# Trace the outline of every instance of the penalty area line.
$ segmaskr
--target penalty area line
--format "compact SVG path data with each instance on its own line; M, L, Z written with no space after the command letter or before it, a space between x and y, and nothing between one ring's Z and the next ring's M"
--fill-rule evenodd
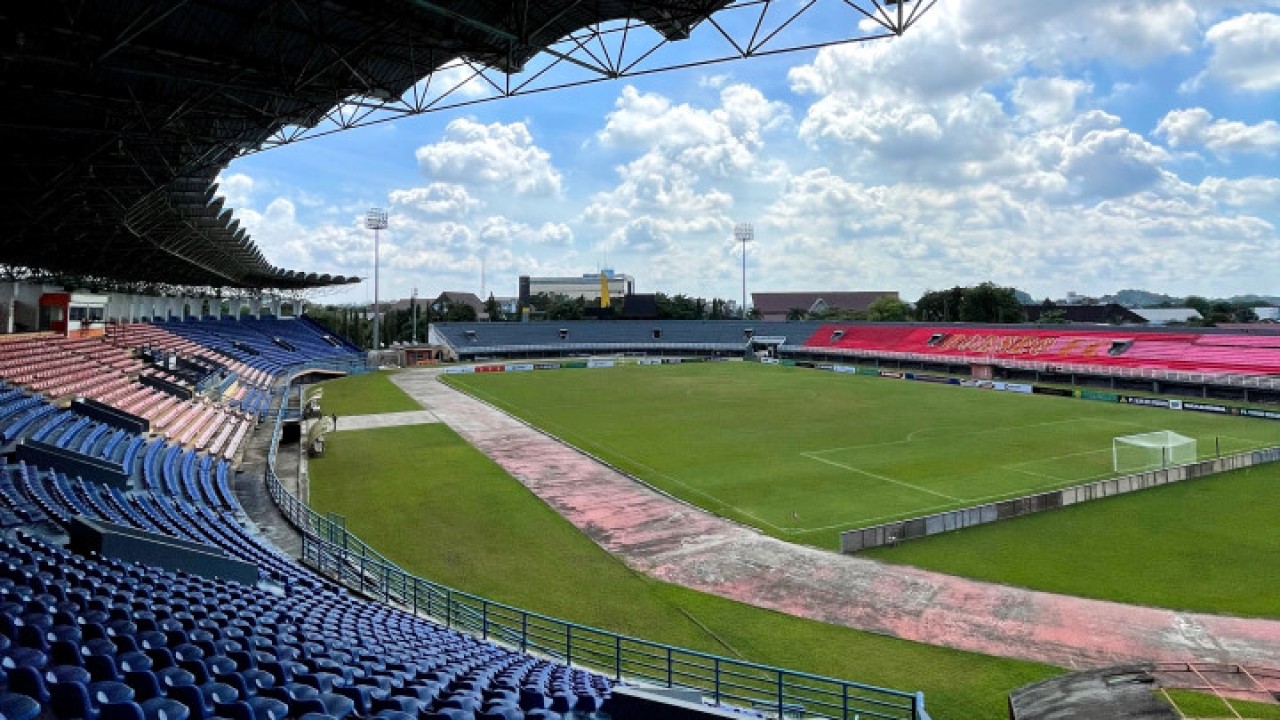
M961 502L956 497L930 489L860 469L846 464L802 452L800 455L809 459L844 469L859 474L920 492L929 494L956 502Z

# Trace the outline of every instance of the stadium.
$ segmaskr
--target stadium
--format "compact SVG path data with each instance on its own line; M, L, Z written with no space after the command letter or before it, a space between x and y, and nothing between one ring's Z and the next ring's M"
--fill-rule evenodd
M217 174L235 158L302 139L474 102L425 93L431 76L462 65L495 78L495 99L688 66L903 35L933 3L857 1L841 34L773 44L806 11L788 9L778 33L758 33L770 2L537 4L216 2L40 5L6 12L7 185L0 288L0 713L14 720L106 720L812 718L1276 717L1280 686L1274 486L1280 454L1280 332L1245 330L735 321L432 323L429 340L446 365L398 370L305 314L308 296L361 278L272 266L218 195ZM657 66L584 50L635 33L662 45L700 42L711 26L723 37L746 32L729 53ZM590 71L585 81L561 78L559 64Z

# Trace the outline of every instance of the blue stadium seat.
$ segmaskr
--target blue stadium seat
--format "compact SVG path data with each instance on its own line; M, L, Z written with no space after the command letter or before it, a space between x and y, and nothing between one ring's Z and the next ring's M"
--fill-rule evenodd
M42 712L41 704L29 696L16 692L0 691L0 714L7 720L36 720Z

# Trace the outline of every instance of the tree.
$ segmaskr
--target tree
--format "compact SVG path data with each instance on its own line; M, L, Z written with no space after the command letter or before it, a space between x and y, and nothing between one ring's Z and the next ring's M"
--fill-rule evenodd
M506 319L501 307L497 301L492 291L484 306L489 321L494 322L499 322Z
M867 311L867 319L874 322L886 322L905 321L910 319L911 311L909 304L892 295L884 295L872 302Z
M1253 307L1246 303L1237 303L1233 318L1234 322L1243 323L1255 323L1259 321L1259 317Z
M1025 321L1025 313L1022 303L1017 299L1014 288L997 286L990 281L965 289L960 306L960 319L965 322L1006 323L1018 323Z
M916 303L916 318L922 321L949 322L959 319L959 311L965 292L964 288L957 286L949 290L933 291L926 291Z
M786 316L786 321L804 321L808 314L805 309L798 307L793 307L788 310Z
M528 302L528 306L532 312L546 312L552 303L552 297L547 293L541 292L529 297Z
M465 303L450 303L445 311L445 321L450 322L475 322L478 318L478 313L474 307Z
M663 293L656 293L655 298L658 319L697 320L704 319L706 311L706 302L701 298L693 298L680 294L673 296L668 296Z
M571 299L563 295L557 295L547 310L547 318L553 320L582 320L585 313L585 299L581 296Z
M1210 319L1213 313L1212 308L1212 303L1207 299L1203 297L1193 295L1187 297L1184 303L1185 307L1196 309L1206 321Z

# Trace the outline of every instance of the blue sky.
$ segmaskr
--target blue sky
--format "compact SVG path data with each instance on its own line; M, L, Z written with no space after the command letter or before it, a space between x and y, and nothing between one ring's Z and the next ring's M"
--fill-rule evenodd
M741 249L733 240L734 223L752 222L756 238L747 255L748 290L897 290L910 301L926 290L987 281L1018 287L1038 298L1142 288L1177 295L1280 294L1280 0L1257 3L1179 0L1115 3L1038 0L939 0L929 14L901 38L620 80L417 116L273 149L237 160L222 173L221 190L270 263L288 269L373 277L373 238L362 222L367 207L383 206L391 216L380 242L380 299L435 295L444 289L515 295L518 275L582 274L608 266L635 276L637 291L733 298L741 296ZM369 302L372 280L314 298L322 302Z

